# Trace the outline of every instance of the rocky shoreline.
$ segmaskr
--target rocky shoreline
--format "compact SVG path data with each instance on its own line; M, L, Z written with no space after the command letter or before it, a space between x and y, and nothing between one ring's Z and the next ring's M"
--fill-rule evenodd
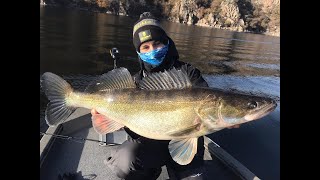
M119 15L135 17L145 11L151 11L159 18L173 22L207 27L231 30L232 31L256 33L280 37L280 0L158 0L160 1L152 0L40 0L40 5L51 5L68 7L97 12Z

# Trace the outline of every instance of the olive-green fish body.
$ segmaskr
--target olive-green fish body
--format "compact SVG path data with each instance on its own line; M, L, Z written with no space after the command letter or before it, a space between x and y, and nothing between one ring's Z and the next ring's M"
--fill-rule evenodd
M157 91L152 91L133 89L125 89L103 94L94 94L72 93L66 102L71 106L80 107L91 109L95 108L99 113L103 114L116 121L126 126L144 136L149 138L163 140L169 140L177 138L198 137L210 133L203 125L201 127L201 118L197 113L205 103L207 103L210 91L199 88L192 89ZM215 104L217 109L219 103L211 99L210 105ZM182 133L173 133L190 128L189 131Z
M76 108L81 107L91 109L96 109L100 114L92 116L92 124L96 131L101 134L105 134L113 132L125 126L139 135L152 139L163 140L171 140L168 147L173 160L180 164L185 165L190 163L197 151L197 138L214 132L233 125L243 123L261 118L274 110L276 106L275 101L269 98L248 95L223 91L211 88L193 87L191 83L188 75L183 69L179 70L173 69L165 72L155 73L143 78L137 87L129 71L124 68L117 68L103 75L95 81L90 84L84 92L77 92L64 80L60 77L52 73L46 73L42 76L41 85L49 100L45 117L46 121L49 126L54 126L62 123L73 113Z

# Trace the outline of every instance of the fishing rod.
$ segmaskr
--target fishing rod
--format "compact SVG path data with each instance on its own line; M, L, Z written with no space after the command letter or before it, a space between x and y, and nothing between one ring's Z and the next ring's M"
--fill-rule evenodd
M86 141L90 141L100 143L104 143L106 142L94 139L86 138L76 137L64 135L53 134L51 133L41 132L40 130L40 135L49 135L53 137L62 139L69 140L81 143L84 143ZM121 144L113 143L109 143L106 145L111 146L115 145L119 145Z

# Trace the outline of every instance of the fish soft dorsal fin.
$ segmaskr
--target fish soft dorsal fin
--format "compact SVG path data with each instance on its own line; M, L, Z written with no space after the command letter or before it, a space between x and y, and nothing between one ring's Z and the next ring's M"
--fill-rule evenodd
M154 90L163 90L180 89L191 88L192 84L188 76L184 70L178 70L174 68L168 71L153 73L145 77L140 81L139 86L141 89Z
M100 91L108 91L116 89L117 89L137 88L130 73L126 68L122 67L116 69L114 69L104 74L103 74L95 80L89 84L85 90L85 92L90 93L92 93Z
M169 144L169 151L171 156L174 161L181 165L186 165L190 163L193 159L195 155L197 152L197 139L199 138L188 138L190 139L176 140L171 140Z

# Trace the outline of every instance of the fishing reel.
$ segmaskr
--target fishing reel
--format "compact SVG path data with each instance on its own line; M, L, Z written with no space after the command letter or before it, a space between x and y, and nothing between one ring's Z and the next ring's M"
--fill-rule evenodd
M111 55L113 59L119 59L120 58L120 54L118 49L116 48L112 48L110 51L110 55Z
M114 48L111 49L110 52L111 57L114 59L114 69L116 69L117 68L116 63L116 61L120 59L120 54L118 49L114 47Z

